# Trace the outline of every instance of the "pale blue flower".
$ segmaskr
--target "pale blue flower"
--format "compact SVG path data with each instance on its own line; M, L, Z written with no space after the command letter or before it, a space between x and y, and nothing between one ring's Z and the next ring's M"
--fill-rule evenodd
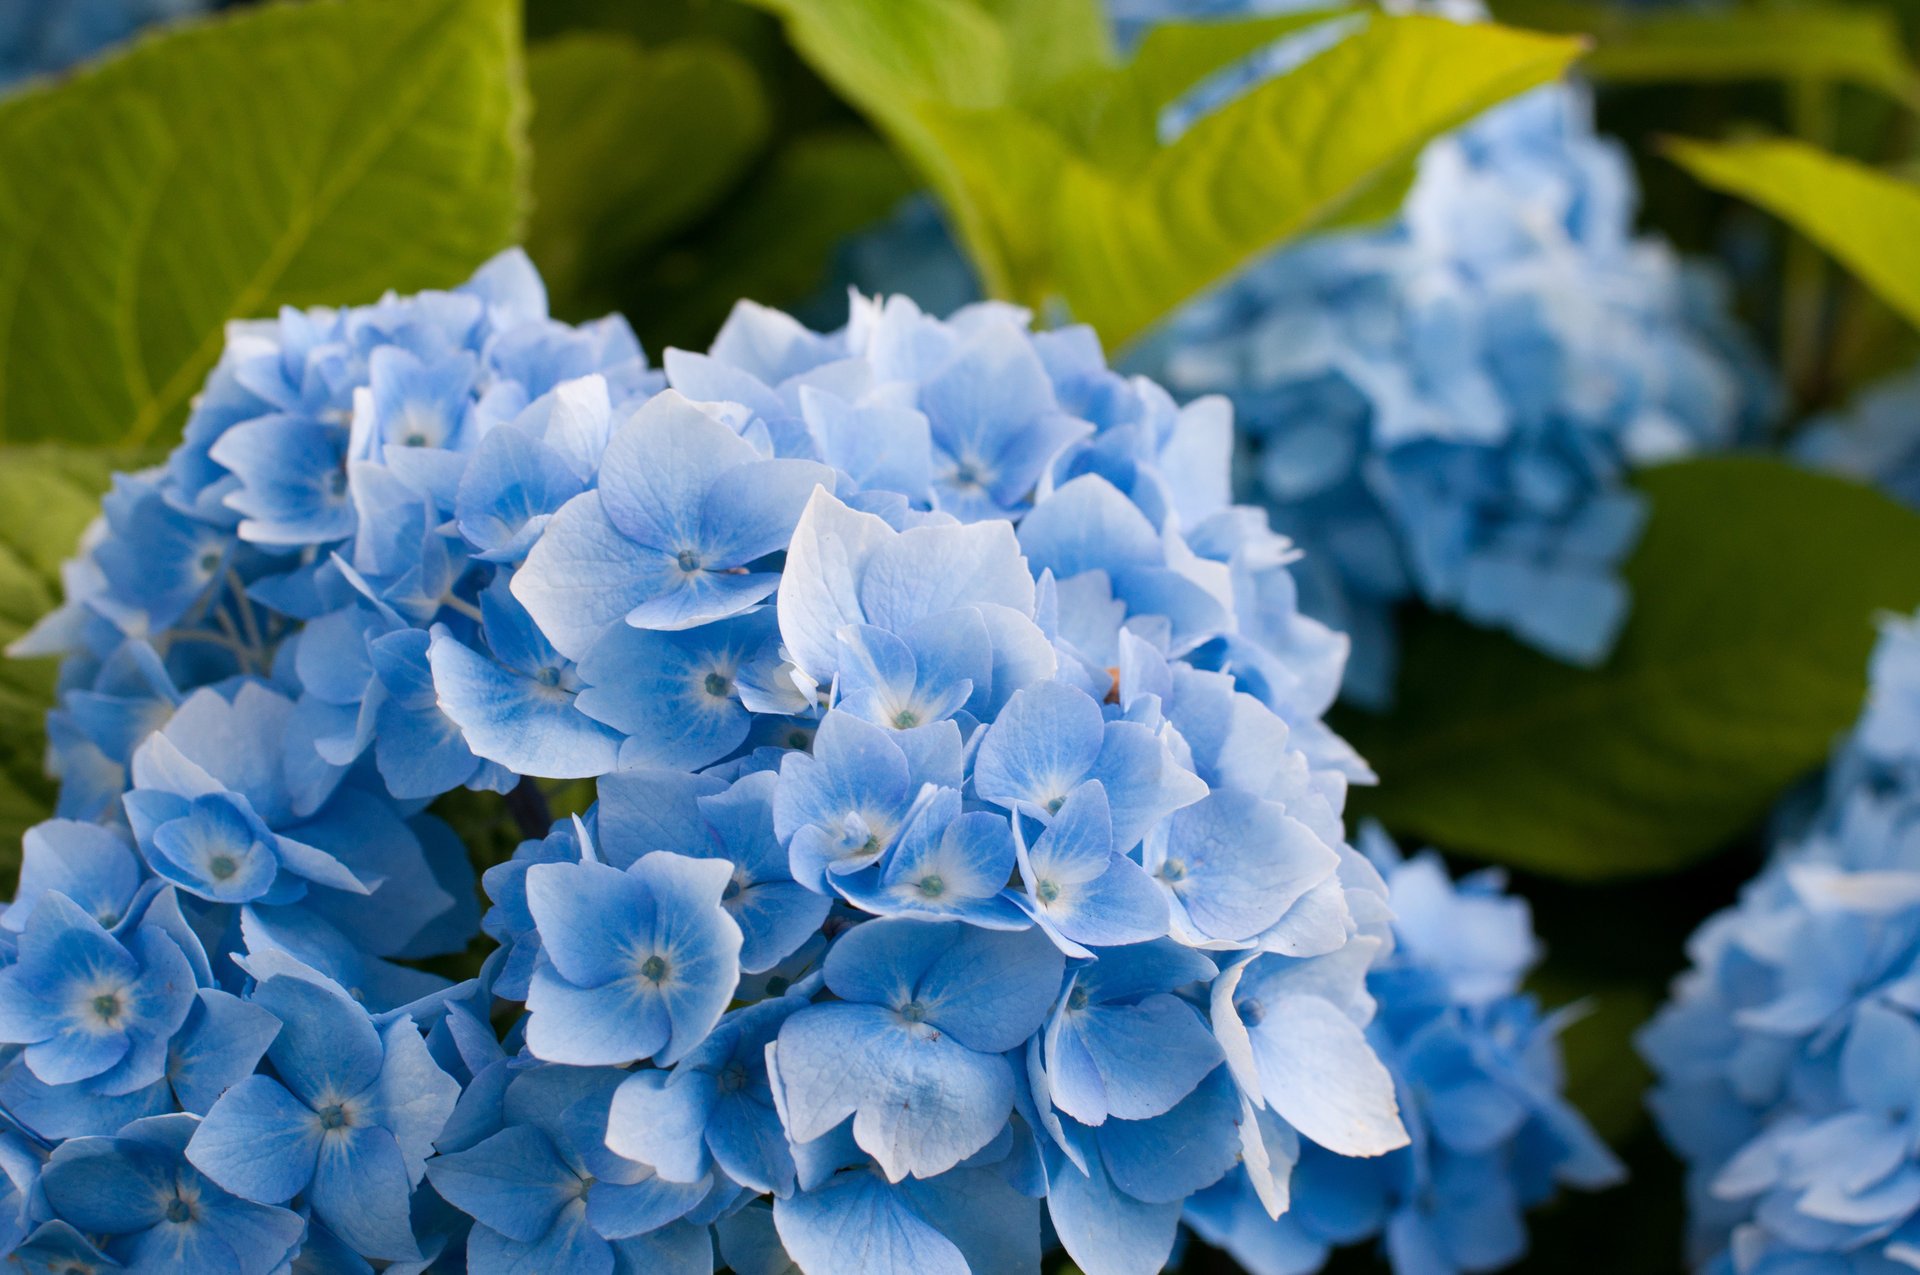
M1912 764L1920 749L1913 707L1920 694L1920 641L1913 618L1888 621L1873 659L1867 707L1854 731L1837 749L1818 803L1788 802L1774 856L1732 907L1710 918L1689 942L1690 966L1638 1043L1659 1078L1649 1103L1664 1134L1688 1166L1691 1254L1698 1269L1845 1271L1888 1268L1907 1262L1920 1238L1920 1160L1911 1097L1920 1045L1920 773Z
M1814 467L1879 486L1908 506L1920 506L1920 367L1895 374L1867 387L1845 408L1808 422L1794 440L1792 450L1799 459Z
M297 1267L710 1273L717 1241L738 1270L1038 1271L1042 1209L1088 1275L1119 1275L1165 1262L1187 1201L1255 1155L1243 1125L1287 1119L1349 1151L1405 1136L1363 1036L1371 1001L1327 998L1376 951L1384 904L1344 841L1344 793L1371 772L1321 720L1340 682L1345 640L1298 610L1293 546L1229 496L1230 411L1112 372L1087 329L1034 334L1024 311L986 303L940 320L906 300L853 298L845 328L823 335L763 306L739 305L708 353L668 352L665 390L622 324L558 325L524 256L503 254L461 289L237 325L167 467L123 484L67 574L69 599L20 649L66 655L55 749L71 805L30 837L18 902L0 922L0 980L26 988L3 1013L18 1047L0 1057L0 1106L38 1147L181 1111L202 1117L188 1160L227 1191L304 1217ZM128 1028L128 1078L98 1041L66 1049L38 990L75 969L43 954L51 928L142 997L153 950L180 954L169 1000ZM486 870L483 920L465 847L425 804L457 787L507 792L516 819L534 819L543 780L594 778L596 803ZM32 1154L0 1164L24 1203L15 1256L31 1266L104 1264L91 1235L32 1211ZM1269 993L1283 961L1311 1000L1287 1037L1212 1004L1237 986ZM464 951L478 930L494 942L476 978L458 984L415 963Z
M1268 1034L1262 1027L1274 1011L1287 1023L1305 1007L1287 989L1328 997L1320 1004L1380 1004L1367 1033L1397 1092L1412 1143L1372 1161L1330 1155L1324 1126L1288 1114L1256 1115L1244 1172L1191 1199L1186 1213L1195 1230L1259 1275L1305 1275L1324 1266L1334 1246L1377 1239L1399 1275L1436 1275L1505 1268L1526 1253L1524 1210L1548 1200L1558 1184L1596 1190L1619 1182L1621 1166L1564 1096L1556 1037L1572 1014L1543 1015L1520 984L1540 954L1526 902L1504 892L1500 873L1481 872L1455 883L1432 852L1404 860L1380 830L1366 830L1362 839L1394 911L1391 949L1364 980L1314 985L1283 970L1250 970L1236 993L1236 1010L1247 1020L1260 1077L1283 1074L1284 1026Z
M274 1075L252 1075L224 1093L194 1132L185 1154L195 1168L226 1190L257 1203L282 1204L300 1194L333 1234L365 1257L404 1262L419 1257L407 1203L459 1094L459 1084L436 1065L412 1019L403 1015L380 1027L340 989L287 974L267 978L252 994L251 1001L273 1013L282 1025L267 1053Z
M284 1268L305 1233L305 1221L293 1211L239 1199L206 1178L183 1155L201 1123L192 1115L165 1115L134 1121L111 1136L75 1138L56 1148L41 1175L41 1187L58 1222L95 1239L117 1268L132 1271L231 1271L238 1275L267 1275ZM48 1234L44 1227L40 1235L28 1238L27 1249L57 1250L62 1243L78 1256L87 1250L73 1232ZM50 1263L57 1270L92 1270L84 1261L69 1267Z

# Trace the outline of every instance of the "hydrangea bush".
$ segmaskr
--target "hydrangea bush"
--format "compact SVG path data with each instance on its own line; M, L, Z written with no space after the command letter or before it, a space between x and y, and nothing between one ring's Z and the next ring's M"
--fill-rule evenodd
M1837 752L1818 801L1789 803L1782 815L1784 834L1771 861L1731 908L1706 921L1690 942L1691 966L1639 1043L1660 1078L1650 1103L1667 1138L1689 1166L1693 1258L1702 1271L1759 1275L1862 1275L1911 1269L1920 1259L1920 1146L1913 1123L1920 1086L1920 617L1888 621L1872 662L1869 699L1859 724Z
M1024 312L983 304L938 321L905 300L853 298L847 326L827 336L743 303L706 354L670 350L656 371L619 318L574 328L549 320L538 276L510 252L460 290L236 324L177 451L157 470L119 477L66 579L67 603L18 645L65 656L49 760L62 781L59 816L28 835L18 895L0 919L0 1100L9 1250L30 1268L424 1269L693 1272L762 1271L1036 1271L1044 1222L1089 1275L1159 1270L1190 1199L1233 1176L1275 1216L1300 1146L1329 1165L1408 1144L1363 981L1387 927L1380 876L1342 834L1346 787L1371 775L1320 717L1338 691L1346 640L1296 608L1293 545L1228 497L1229 408L1110 372L1089 331L1029 332ZM429 805L458 788L504 793L530 838L484 874L484 918L463 844ZM591 779L598 803L548 827L537 779ZM484 929L480 975L455 983L420 962L467 951Z
M1619 1163L1564 1097L1557 1035L1577 1008L1546 1016L1520 983L1541 955L1526 902L1505 892L1503 874L1489 868L1454 882L1433 851L1405 860L1380 828L1363 827L1359 845L1379 877L1393 920L1368 935L1380 948L1370 961L1352 959L1345 972L1344 996L1377 1006L1367 1036L1392 1073L1411 1145L1369 1161L1329 1155L1317 1146L1288 1143L1298 1156L1290 1181L1279 1181L1287 1211L1270 1217L1267 1180L1250 1171L1233 1174L1190 1200L1186 1215L1197 1233L1226 1250L1253 1275L1307 1275L1322 1268L1333 1246L1379 1239L1397 1275L1439 1275L1504 1268L1519 1259L1528 1247L1523 1211L1549 1198L1559 1183L1593 1190L1615 1184L1624 1175Z

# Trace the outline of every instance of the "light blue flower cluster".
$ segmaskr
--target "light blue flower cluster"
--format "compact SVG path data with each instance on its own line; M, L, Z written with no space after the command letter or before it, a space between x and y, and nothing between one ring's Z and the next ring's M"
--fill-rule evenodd
M1811 420L1793 442L1794 455L1812 467L1876 485L1910 507L1920 508L1920 365L1866 387L1846 409Z
M1188 1202L1187 1217L1198 1234L1229 1252L1254 1275L1308 1275L1323 1268L1333 1247L1378 1238L1398 1275L1448 1275L1505 1268L1527 1251L1523 1211L1546 1200L1560 1183L1594 1190L1620 1181L1622 1167L1563 1096L1557 1035L1574 1010L1546 1016L1519 987L1540 953L1525 900L1506 894L1500 873L1487 869L1454 883L1433 852L1403 860L1385 833L1370 825L1360 835L1382 903L1364 942L1379 949L1370 962L1359 950L1337 967L1329 963L1334 1003L1379 1006L1367 1035L1392 1073L1412 1144L1385 1157L1365 1161L1334 1156L1283 1134L1269 1137L1270 1164L1247 1159L1242 1169ZM1255 961L1240 980L1238 994L1268 999L1298 975ZM1272 1217L1275 1195L1286 1211Z
M1586 665L1606 656L1630 606L1617 568L1639 537L1644 503L1625 481L1633 467L1733 444L1769 397L1709 277L1680 262L1663 242L1632 236L1635 190L1626 157L1594 132L1582 93L1552 86L1506 105L1427 149L1401 218L1390 229L1325 235L1266 260L1178 314L1152 341L1143 365L1181 395L1220 391L1233 398L1249 445L1246 467L1278 527L1322 549L1302 579L1308 609L1355 634L1355 664L1348 692L1378 702L1392 692L1395 607L1410 597L1513 634L1555 657Z
M1031 333L1023 311L983 304L938 321L905 300L853 299L847 326L827 336L743 302L707 354L673 351L652 371L623 321L559 325L526 258L504 254L462 289L239 325L166 466L119 479L67 576L68 601L19 645L66 656L49 755L63 782L60 816L29 834L18 896L0 919L0 1101L8 1242L25 1263L273 1272L277 1269L692 1272L825 1272L1037 1272L1044 1224L1089 1275L1160 1270L1192 1196L1255 1162L1275 1213L1301 1138L1334 1158L1384 1155L1408 1140L1357 989L1382 928L1378 875L1345 843L1341 807L1366 765L1320 721L1339 687L1346 640L1296 609L1293 545L1228 496L1231 411L1110 372L1088 330ZM427 804L462 786L538 806L536 779L597 779L598 803L484 871L485 917L462 844ZM416 962L465 950L480 930L497 942L477 979L452 984Z
M215 0L61 0L45 3L24 0L0 6L0 91L29 76L61 71L129 38L145 27L209 9Z
M1699 1270L1725 1275L1862 1275L1911 1269L1920 1253L1920 899L1920 619L1888 620L1872 662L1869 700L1858 726L1835 756L1818 809L1787 812L1793 828L1736 905L1709 919L1689 942L1692 967L1675 981L1671 1000L1643 1033L1639 1044L1660 1077L1650 1105L1667 1138L1689 1165L1693 1257Z

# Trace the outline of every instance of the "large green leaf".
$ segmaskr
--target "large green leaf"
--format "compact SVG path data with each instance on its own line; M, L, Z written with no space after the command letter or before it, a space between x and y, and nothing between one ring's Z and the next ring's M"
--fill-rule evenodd
M1139 171L1114 171L1079 162L1067 166L1047 203L1051 211L1053 282L1072 310L1117 344L1136 334L1182 301L1263 251L1339 216L1380 181L1405 173L1405 162L1433 138L1507 97L1559 76L1579 50L1574 42L1431 18L1373 19L1355 34L1291 72L1195 124L1175 144L1161 149Z
M1819 4L1782 8L1729 7L1696 11L1635 13L1566 0L1509 0L1494 7L1499 18L1526 27L1593 35L1597 43L1582 69L1594 78L1619 82L1705 82L1750 80L1817 81L1854 84L1911 104L1920 99L1920 79L1907 55L1899 24L1890 10L1839 4Z
M1916 326L1920 326L1920 216L1920 187L1800 142L1785 140L1759 140L1719 143L1672 140L1666 151L1704 184L1748 200L1778 216L1836 258Z
M36 447L0 447L0 509L10 513L0 520L0 652L59 601L58 567L73 551L81 533L99 511L99 500L115 467L138 462L123 454ZM18 859L20 833L51 811L52 786L44 773L43 715L52 702L55 669L51 661L0 659L0 884L11 881Z
M544 274L558 314L577 319L604 310L616 290L611 278L642 252L702 216L735 183L758 152L767 134L767 105L749 64L723 44L690 40L658 49L644 49L631 38L608 32L566 36L534 46L527 59L534 106L531 125L534 203L526 247Z
M628 312L649 351L672 344L702 349L737 300L747 298L778 306L802 302L825 286L833 253L849 236L881 219L915 188L911 174L882 142L868 134L836 129L798 137L776 150L751 179L698 227L652 256L631 280L639 304Z
M167 439L220 349L225 321L289 305L365 300L385 290L449 285L514 238L522 209L523 102L515 0L340 0L334 3L261 6L151 39L71 80L0 103L0 439L136 444Z
M823 76L887 132L942 198L989 291L1036 306L1058 300L1112 343L1125 342L1167 311L1264 249L1340 216L1383 182L1403 177L1406 163L1427 141L1500 100L1559 75L1581 48L1577 40L1425 18L1349 15L1352 33L1303 65L1236 98L1170 142L1156 132L1160 108L1208 71L1246 56L1308 18L1252 19L1163 34L1125 67L1087 62L1050 80L1019 48L1019 35L996 18L1003 5L965 0L752 0L784 16L795 44ZM1074 0L1031 0L1042 9Z
M1869 489L1766 458L1726 457L1676 463L1643 475L1652 514L1641 545L1625 571L1635 609L1611 661L1598 670L1577 670L1459 621L1426 615L1407 627L1398 708L1388 717L1355 717L1342 724L1382 777L1357 803L1398 832L1484 857L1566 877L1589 879L1666 870L1708 853L1763 817L1789 783L1818 766L1860 710L1876 613L1920 606L1920 516Z

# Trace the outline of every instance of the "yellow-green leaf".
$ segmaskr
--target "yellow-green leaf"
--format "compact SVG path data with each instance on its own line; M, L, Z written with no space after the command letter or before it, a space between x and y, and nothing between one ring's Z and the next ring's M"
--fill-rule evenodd
M0 102L0 439L108 444L168 441L222 346L224 322L291 304L363 301L383 291L451 285L516 236L521 212L524 101L515 0L340 0L246 9L151 39L71 79Z
M1749 201L1779 217L1836 258L1915 326L1920 327L1920 187L1795 140L1760 140L1719 143L1674 140L1667 144L1667 153L1703 183Z
M59 601L58 567L73 551L82 532L98 513L100 498L115 467L134 467L141 459L121 453L36 447L0 446L0 510L10 511L0 522L0 652ZM0 879L10 880L17 865L21 832L52 811L52 784L45 774L43 716L53 701L55 669L51 661L0 659Z
M1371 19L1359 31L1299 67L1201 120L1135 174L1118 174L1079 162L1066 168L1051 205L1053 285L1076 317L1094 324L1110 343L1123 343L1192 295L1266 250L1337 217L1378 182L1396 175L1428 141L1508 97L1558 77L1581 49L1577 41L1415 16Z
M1323 13L1245 21L1159 35L1126 67L1086 65L1049 83L1014 50L1019 30L996 19L1004 6L993 0L752 0L782 15L796 45L824 77L890 136L944 203L988 291L1038 307L1058 301L1114 344L1124 342L1182 301L1286 238L1333 221L1403 173L1424 143L1510 95L1557 77L1582 48L1577 40L1421 17L1356 16L1351 34L1279 77L1252 89L1168 142L1157 133L1160 111L1203 76ZM1029 0L1041 9L1077 0Z

